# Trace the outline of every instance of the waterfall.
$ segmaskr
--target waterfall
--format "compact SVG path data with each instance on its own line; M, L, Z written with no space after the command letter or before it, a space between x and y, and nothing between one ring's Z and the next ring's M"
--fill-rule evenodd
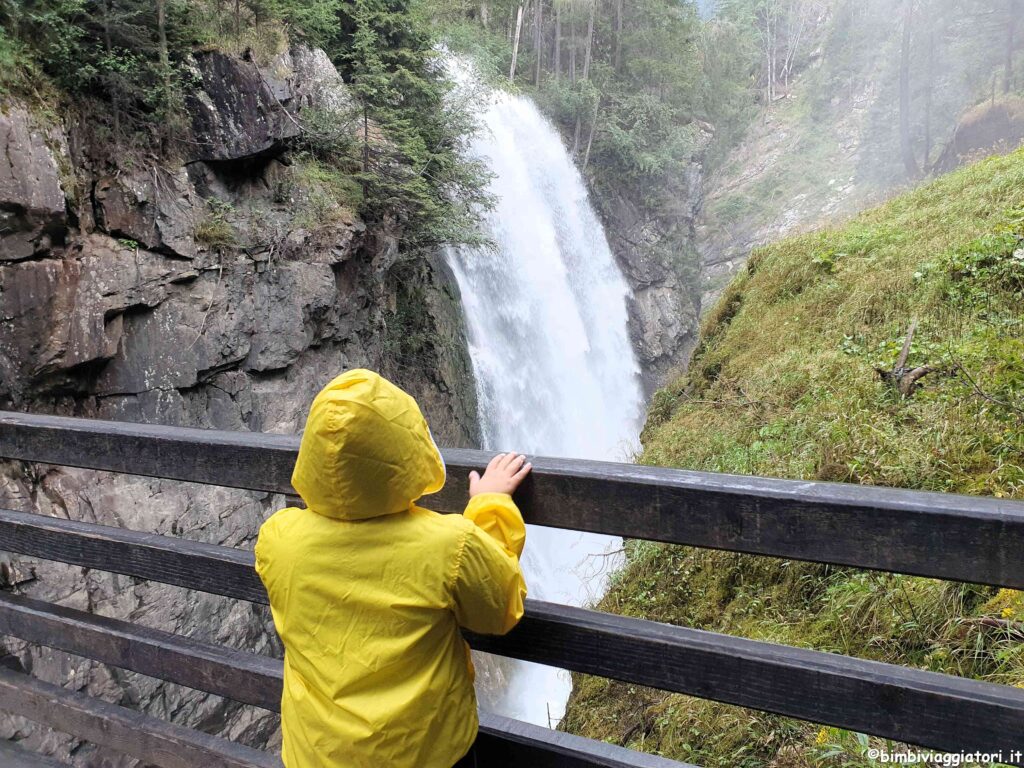
M486 214L485 226L497 249L450 248L446 255L460 288L479 402L484 448L550 456L618 460L627 458L635 445L643 406L639 368L628 334L627 285L612 256L603 228L589 201L585 185L558 134L529 99L492 91L470 151L494 174L489 186L497 205ZM600 597L620 542L609 537L530 526L522 562L531 598L581 606ZM567 672L517 661L498 706L499 713L546 726L561 719L572 683ZM451 64L457 78L466 78L458 61Z

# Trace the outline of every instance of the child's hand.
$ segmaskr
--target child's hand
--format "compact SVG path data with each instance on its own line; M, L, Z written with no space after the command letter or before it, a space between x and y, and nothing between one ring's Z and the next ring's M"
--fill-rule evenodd
M517 488L532 468L532 464L526 461L526 456L514 453L501 453L492 458L482 477L475 471L471 472L469 478L469 494L471 498L477 495L485 493L499 493L511 495Z

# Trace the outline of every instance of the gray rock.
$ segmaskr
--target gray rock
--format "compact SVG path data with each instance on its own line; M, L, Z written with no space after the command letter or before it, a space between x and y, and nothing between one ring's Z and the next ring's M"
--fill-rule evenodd
M9 104L0 111L0 261L25 259L62 243L66 231L65 200L53 147L61 154L66 155L66 147L59 132L40 128L24 107Z
M302 45L296 45L274 58L270 64L262 70L276 97L294 113L300 113L304 110L316 110L341 115L351 115L355 107L355 102L345 83L325 52L321 50Z
M193 278L196 274L189 265L157 254L141 254L104 235L92 235L81 239L66 258L36 260L17 263L0 270L0 293L4 300L1 314L0 353L17 362L18 382L11 381L1 388L28 390L34 387L46 388L46 379L53 386L65 387L82 366L110 360L116 355L123 332L123 313L130 308L151 307L160 303L175 283Z
M645 392L649 394L669 381L672 376L684 370L696 340L700 303L699 258L693 250L694 223L700 204L701 167L694 161L683 179L679 179L674 189L666 191L659 200L642 205L618 192L600 190L596 199L605 224L612 250L632 290L632 295L628 305L630 332L641 367Z
M355 101L341 77L324 51L297 45L274 57L268 65L260 67L253 62L217 52L196 55L196 70L203 87L189 98L189 106L196 149L192 154L194 160L225 161L252 158L277 152L290 140L299 135L304 126L315 133L327 131L347 134L353 130Z
M196 54L195 67L202 86L188 97L187 104L191 118L194 148L191 159L209 161L224 161L245 159L279 151L287 140L298 135L299 127L269 86L255 64L217 51Z
M134 170L102 178L96 183L94 197L98 218L97 225L112 235L136 241L144 248L186 258L196 257L195 228L199 217L197 200L184 167L172 171L153 164L149 169Z

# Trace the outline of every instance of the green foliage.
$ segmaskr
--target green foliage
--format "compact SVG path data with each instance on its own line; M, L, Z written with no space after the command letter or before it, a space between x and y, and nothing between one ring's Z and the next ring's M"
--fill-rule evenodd
M74 98L107 104L106 110L96 110L94 117L110 114L110 131L120 138L147 126L165 134L177 129L181 89L185 79L181 64L191 47L191 6L184 0L165 0L162 24L154 3L137 0L36 0L21 2L0 2L1 47L13 52L15 66L4 74L6 88L24 94L36 93L48 83Z
M194 84L187 64L190 52L201 45L247 54L263 64L296 39L325 47L360 100L359 116L305 112L302 117L304 131L295 144L311 158L358 182L359 192L335 184L304 201L323 213L335 203L356 206L366 219L398 217L408 247L416 248L477 239L475 225L480 207L488 203L481 191L486 177L480 166L463 160L462 152L472 124L468 111L447 105L448 82L438 61L434 32L422 6L409 0L243 0L231 4L216 0L0 0L0 88L27 94L37 89L40 79L49 82L87 112L91 133L114 144L132 143L167 151L184 133L183 97ZM200 235L210 245L225 246L230 238L222 216L212 215L200 225ZM356 116L361 128L361 141L354 138Z
M263 0L258 4L262 6L262 16L273 19L280 19L285 25L290 39L303 40L312 45L320 47L326 45L336 34L339 13L346 4L341 0Z
M291 175L287 177L292 187L288 194L298 211L296 221L298 226L313 232L330 228L333 224L347 220L363 204L362 191L355 176L343 170L336 164L319 159L315 154L301 153L295 157Z
M1 26L0 28L0 95L18 85L25 78L24 71L27 65L22 49L16 41L11 39Z
M478 211L489 202L482 192L486 177L483 167L464 158L465 144L474 125L469 112L445 101L452 85L443 71L433 35L420 7L407 0L354 0L339 11L339 28L327 49L361 101L358 179L363 191L362 213L369 219L387 213L404 220L407 245L414 248L474 240Z
M643 439L645 463L712 471L850 482L1024 498L1024 150L968 167L868 212L839 228L791 238L759 250L704 320L701 341L688 374L656 394ZM629 542L627 567L617 575L600 608L616 613L894 663L1024 687L1024 592L645 542ZM869 748L893 751L893 745L866 736L710 702L579 676L563 727L708 767L867 768ZM910 397L902 397L874 374L873 367L892 368L913 318L919 322L907 365L937 368Z
M207 202L207 212L203 219L196 224L194 235L197 241L214 250L228 248L237 244L237 233L230 219L234 209L230 203L211 197Z
M753 79L752 72L757 53L751 27L733 22L724 17L718 17L702 25L699 42L700 74L697 98L700 113L714 128L714 137L705 155L705 163L710 168L719 166L727 151L738 143L755 114Z

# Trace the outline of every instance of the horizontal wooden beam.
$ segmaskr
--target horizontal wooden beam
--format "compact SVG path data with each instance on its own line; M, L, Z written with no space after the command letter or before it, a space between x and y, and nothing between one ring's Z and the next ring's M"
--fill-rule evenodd
M603 677L788 716L945 751L1003 751L1007 755L1024 743L1024 690L883 663L534 601L518 626L507 637L469 636L473 649L510 656ZM1006 764L1024 765L1023 761L1006 758Z
M833 483L807 482L716 474L612 463L536 457L532 474L515 497L529 523L711 548L844 565L1024 589L1024 502ZM0 412L0 457L182 480L264 491L290 493L290 475L299 443L296 437L148 425ZM443 491L424 500L425 505L443 512L461 512L465 498L464 475L486 463L489 453L450 448L444 452L451 480Z
M142 760L145 765L155 765L164 768L281 768L281 761L273 755L159 719L39 680L27 675L0 667L0 710L17 714L61 732Z
M0 633L115 666L273 711L279 711L282 681L282 662L267 657L231 650L179 636L26 598L0 593ZM510 730L510 720L481 714L480 754L488 756L485 764L493 768L521 768L525 765L541 768L689 768L683 764L568 734L558 734L543 728L516 722Z
M1024 742L1024 690L830 654L529 600L525 619L507 637L468 636L475 649L800 718L941 749L993 749L996 744ZM214 692L270 709L276 702L265 699L268 683L278 668L265 658L262 673L250 668L255 657L125 623L20 598L0 596L0 631L74 653L80 652L60 644L86 642L90 657L121 667L127 648L145 654L146 670L128 667L163 678L165 668L191 681L175 681L207 691L212 676L224 687ZM250 565L231 555L209 558L203 552L188 553L200 588L219 593L250 594L259 588ZM162 548L150 537L148 559L134 561L121 555L136 533L117 530L103 558L96 553L71 559L78 564L161 581ZM27 513L0 512L0 548L61 560L69 549L47 550L47 531L67 522L56 520L35 528ZM194 544L180 540L170 540L176 558ZM103 539L101 526L75 522L92 530L92 546ZM189 587L186 571L175 571L173 583ZM35 536L8 537L14 523ZM243 671L234 677L220 670L225 663Z
M209 544L173 537L4 509L0 509L0 550L139 578L263 604L268 602L266 592L254 569L255 560L252 551Z
M0 633L132 671L210 693L218 694L239 702L277 711L279 706L281 671L280 662L269 657L243 652L111 618L88 613L24 597L0 593Z
M476 746L478 768L505 766L512 768L587 768L591 766L608 768L697 768L692 765L634 751L602 742L597 742L574 735L491 714L481 713L479 735Z

